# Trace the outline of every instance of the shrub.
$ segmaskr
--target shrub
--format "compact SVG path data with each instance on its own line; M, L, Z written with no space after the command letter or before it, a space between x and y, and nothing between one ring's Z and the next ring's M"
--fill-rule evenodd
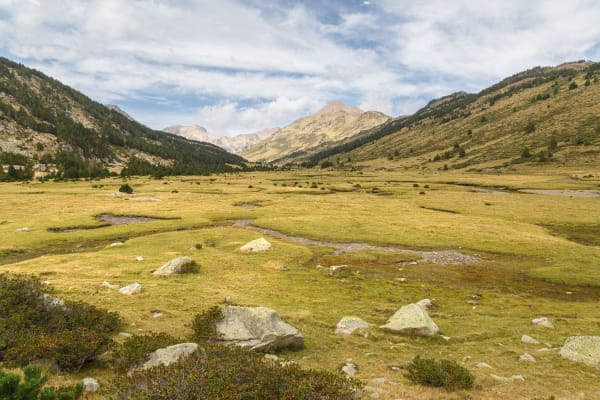
M568 87L569 90L573 90L577 88L578 88L578 86L573 80Z
M0 370L0 399L5 400L73 400L79 399L82 395L83 389L81 382L73 387L49 388L43 388L49 377L41 375L42 367L35 365L26 367L23 371L24 379L21 383L21 375L9 373Z
M120 192L130 194L134 193L133 192L133 188L128 184L124 184L120 186L119 191Z
M172 336L164 333L154 333L146 335L135 335L128 338L115 350L113 357L113 365L116 371L123 372L128 370L144 362L148 354L158 349L179 343L179 341Z
M525 133L531 133L535 131L536 130L536 126L535 126L534 122L531 121L525 126L525 130L524 128Z
M419 355L409 363L405 377L415 383L428 386L443 387L450 391L462 389L469 389L473 387L474 381L474 377L469 370L450 360L442 360L438 362L431 359L421 359Z
M234 347L216 346L205 346L203 351L190 355L180 362L166 366L161 366L144 371L136 371L129 377L118 377L115 384L120 398L136 400L145 399L153 399L208 400L277 399L281 400L312 399L330 399L349 400L355 398L355 390L359 388L358 382L336 374L311 370L303 370L296 365L283 366L273 362L265 362L262 355Z
M214 306L209 309L196 315L192 323L192 327L194 339L204 341L216 338L217 334L216 329L216 323L222 320L224 316L223 312L219 306Z
M327 160L328 161L324 161L321 165L321 168L324 169L333 167L335 165L332 162Z
M59 367L68 370L78 370L86 362L94 359L109 347L112 342L111 337L120 325L118 314L103 311L85 303L65 301L63 305L52 297L52 289L43 285L37 277L2 274L0 278L0 360L10 361L19 365L24 365L37 359L47 359L57 363Z

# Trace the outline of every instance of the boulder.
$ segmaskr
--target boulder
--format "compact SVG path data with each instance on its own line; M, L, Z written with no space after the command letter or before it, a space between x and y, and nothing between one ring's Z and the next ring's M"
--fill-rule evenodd
M358 370L357 366L353 363L351 362L347 362L343 367L342 365L341 372L343 373L350 378L354 377L358 371Z
M218 336L218 340L226 344L236 345L246 349L264 352L273 351L282 348L300 348L304 346L304 337L297 329L281 320L276 311L266 307L224 306L224 318L216 324L216 329Z
M250 253L267 251L272 249L272 245L265 239L264 238L260 238L251 241L240 247L240 251L244 252L248 252Z
M429 311L435 308L436 303L437 303L436 299L422 299L415 303L417 305L424 309L425 311Z
M439 333L439 328L429 316L426 311L416 304L410 304L400 308L388 321L385 325L381 326L380 328L390 332L409 335L426 336L433 336Z
M160 276L165 276L183 273L192 272L197 272L198 267L194 260L189 257L179 257L171 260L166 263L157 270L153 272L153 275Z
M94 393L98 391L100 387L99 383L95 378L87 377L82 380L83 388L84 392Z
M526 335L522 335L521 341L524 343L529 344L538 344L541 343L532 337L527 335Z
M345 335L350 335L359 328L362 332L363 331L370 328L373 325L365 321L360 318L353 316L345 316L337 323L335 333Z
M141 369L146 370L161 365L167 366L178 361L183 357L193 353L198 350L198 344L194 343L182 343L162 348L157 350L149 354L149 359L142 365Z
M131 284L126 286L119 289L119 293L126 295L132 295L140 293L142 289L142 286L138 283L133 283Z
M572 361L581 362L594 367L600 367L600 336L572 336L567 338L563 346L560 351L561 356Z
M551 323L547 317L540 317L532 320L532 324L536 325L537 326L543 327L551 329L555 327L554 326L552 322Z

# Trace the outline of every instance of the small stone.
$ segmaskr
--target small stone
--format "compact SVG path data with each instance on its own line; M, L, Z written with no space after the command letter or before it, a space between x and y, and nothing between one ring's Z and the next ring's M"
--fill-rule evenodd
M100 387L99 383L96 379L89 377L85 377L82 382L83 384L83 388L84 392L87 392L94 393L98 391Z
M276 355L272 354L265 354L264 358L269 360L276 361L280 358Z
M463 357L463 362L466 362L472 359L472 357L468 355L468 356Z
M385 382L385 378L375 378L370 381L370 383L371 385L376 386L380 386L384 384Z
M259 252L267 251L272 249L272 245L265 239L264 238L260 238L246 243L244 246L240 247L240 251L252 253Z
M476 368L482 369L484 368L491 369L494 367L492 367L488 364L484 362L480 362L475 365Z
M451 340L451 337L443 335L440 335L440 337L446 341L447 341Z
M539 344L540 342L530 336L527 335L523 335L521 339L522 342L528 344Z
M378 392L373 392L368 396L371 398L377 399L380 398L380 393Z
M226 296L224 300L224 302L228 304L232 304L233 302L233 298L230 296Z
M366 329L369 329L372 325L358 317L352 316L345 316L337 323L335 332L336 334L349 335L358 330L360 333Z
M357 372L358 372L357 367L354 363L351 362L347 362L341 369L342 373L343 373L349 377L354 377Z
M23 233L30 232L31 229L28 227L21 227L23 228L18 228L17 227L16 232Z
M416 304L422 308L427 311L429 311L435 308L437 302L436 299L422 299L415 303Z
M127 338L133 336L130 333L126 332L119 332L119 336Z
M126 295L132 295L136 294L141 293L142 287L139 283L133 283L131 284L126 286L119 289L119 293Z
M45 280L41 282L43 283L41 284L48 286L52 285L51 284L51 282L47 280Z
M115 290L119 289L119 285L113 284L108 283L110 282L104 281L99 285L102 287L106 287L106 288Z
M537 326L543 327L551 329L555 327L554 326L552 322L551 323L547 317L540 317L532 320L532 324L536 325Z
M524 377L521 375L514 375L510 377L504 377L492 374L490 374L490 377L498 382L509 383L516 381L525 381Z
M142 256L137 256L136 259L136 261L140 262L144 261L144 257Z
M152 312L153 319L154 318L158 318L162 316L163 314L161 312L155 311L156 312Z
M528 353L526 353L520 356L519 357L519 361L530 362L536 362L537 360L533 356Z
M468 300L466 303L470 305L477 305L479 304L477 300Z
M117 247L124 246L124 243L122 242L114 242L112 243L111 243L110 247Z

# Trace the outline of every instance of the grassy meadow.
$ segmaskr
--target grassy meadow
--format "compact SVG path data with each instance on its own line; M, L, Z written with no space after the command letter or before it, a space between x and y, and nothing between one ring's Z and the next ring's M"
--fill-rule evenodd
M558 399L600 399L599 370L560 358L556 351L539 352L540 347L557 348L571 335L598 335L600 331L600 244L597 239L600 225L600 199L523 193L518 189L600 190L600 170L587 167L555 170L528 169L501 176L452 172L306 170L297 172L271 172L157 179L137 178L126 181L135 190L131 197L117 194L122 178L61 183L9 183L0 185L0 271L38 275L52 283L60 297L85 301L120 314L124 320L123 331L131 333L166 332L185 339L193 316L231 296L236 304L270 306L305 335L306 349L280 355L305 367L336 371L349 358L360 367L357 377L365 383L383 376L387 382L379 388L383 399L542 399L554 395ZM332 248L304 245L266 236L274 248L266 253L244 254L238 248L263 234L231 225L235 219L251 219L253 225L291 235L332 242L354 242L419 250L455 250L481 259L473 265L418 264L418 255L365 251L335 255ZM449 339L401 337L373 329L368 337L335 335L335 324L345 315L355 315L379 326L401 306L424 298L436 298L439 306L429 314ZM475 390L454 393L412 385L398 368L417 356L452 359L469 368L477 377ZM156 278L150 272L176 256L190 256L201 266L198 274ZM99 361L77 374L52 378L55 383L96 375L105 389L112 373L109 364ZM95 216L106 213L164 218L156 221L104 227ZM104 281L122 286L138 281L144 289L140 295L129 297L99 285ZM330 277L326 266L349 264L351 273ZM531 318L549 316L556 329L534 327ZM524 375L525 382L500 383L489 376ZM57 233L50 228L98 227L94 229ZM536 364L517 361L525 351L537 357ZM543 344L535 345L521 343L523 334L531 335ZM487 362L493 369L475 369L477 362ZM466 303L475 297L479 300L476 305ZM123 246L110 246L120 240Z

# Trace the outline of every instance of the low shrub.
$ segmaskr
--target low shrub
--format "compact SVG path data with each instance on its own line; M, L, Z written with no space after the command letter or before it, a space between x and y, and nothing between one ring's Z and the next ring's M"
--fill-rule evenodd
M201 341L205 341L216 338L217 334L216 327L216 323L222 320L224 316L222 309L218 306L214 306L209 309L196 315L192 323L193 336L195 340Z
M113 356L113 366L117 372L123 372L135 367L145 361L148 354L158 349L173 345L180 342L172 336L165 333L153 333L146 335L135 335L128 338L119 346L115 350Z
M21 375L10 373L0 370L0 399L5 400L75 400L81 398L84 386L80 383L72 387L46 388L44 386L49 377L42 374L42 368L37 365L27 366L23 371L23 382L21 382Z
M67 370L79 370L86 362L94 359L112 344L112 335L121 326L117 313L106 312L86 303L63 301L52 296L52 289L42 284L38 277L2 274L0 278L0 361L8 361L18 365L25 365L35 360L44 359L54 362L61 368Z
M415 383L428 386L442 387L450 391L462 389L469 389L473 387L474 381L474 377L469 370L450 360L442 360L438 362L431 359L423 359L417 356L408 364L407 369L406 378Z
M119 191L120 192L130 194L134 193L133 192L133 188L128 184L124 184L120 186Z
M226 400L274 399L285 400L308 399L314 400L327 399L348 400L355 399L356 391L360 386L358 382L342 376L323 371L303 370L297 365L282 366L277 363L265 361L264 356L235 347L215 346L206 345L203 351L190 355L180 362L165 366L161 366L144 371L136 371L129 377L118 377L115 383L119 398L137 400L147 399L212 400Z

